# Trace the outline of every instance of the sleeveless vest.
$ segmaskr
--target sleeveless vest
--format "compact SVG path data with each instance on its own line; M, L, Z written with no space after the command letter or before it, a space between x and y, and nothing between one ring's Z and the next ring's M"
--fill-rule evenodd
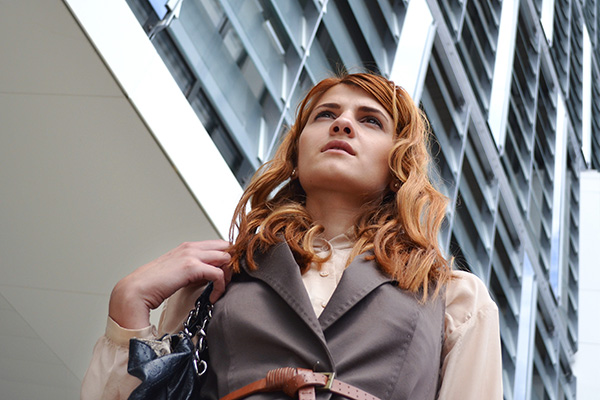
M229 283L226 294L214 305L213 318L207 332L211 367L208 382L204 389L207 398L217 399L245 385L264 377L269 370L281 367L301 367L326 372L335 372L338 379L362 389L382 399L434 400L438 389L444 322L445 303L443 294L422 304L418 296L400 289L376 267L376 263L359 256L348 267L328 304L318 319L314 313L297 265L289 248L284 242L255 257L259 268L252 272L246 268ZM247 398L254 400L289 399L284 393L260 393ZM317 399L341 399L327 392L317 392Z

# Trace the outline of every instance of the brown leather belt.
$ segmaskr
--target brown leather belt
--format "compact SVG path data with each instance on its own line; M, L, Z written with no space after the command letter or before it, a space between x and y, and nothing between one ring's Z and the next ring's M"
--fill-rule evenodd
M315 400L315 388L319 390L326 390L343 396L349 399L356 400L381 400L376 397L360 389L335 379L334 373L318 373L307 369L286 367L269 371L265 378L259 380L245 386L221 398L220 400L234 400L241 399L252 394L263 392L267 392L282 391L289 396L295 398L297 394L299 400Z

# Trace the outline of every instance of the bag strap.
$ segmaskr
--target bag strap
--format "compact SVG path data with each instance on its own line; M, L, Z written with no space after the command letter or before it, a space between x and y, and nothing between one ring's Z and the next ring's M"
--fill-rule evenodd
M187 318L183 323L183 332L192 340L196 335L198 338L193 356L193 363L196 374L198 378L202 377L206 372L208 368L208 350L206 338L206 330L212 316L212 312L214 305L210 302L209 297L213 289L213 282L209 282L205 289L196 301L195 308L191 310Z

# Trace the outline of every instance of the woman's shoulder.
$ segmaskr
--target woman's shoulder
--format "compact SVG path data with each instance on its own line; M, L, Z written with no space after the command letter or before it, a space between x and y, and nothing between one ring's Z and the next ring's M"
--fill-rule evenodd
M495 315L498 311L495 303L492 299L486 286L481 279L472 273L464 271L458 271L454 270L452 273L452 278L448 284L446 290L446 333L449 334L472 320L473 316L484 316L491 313Z

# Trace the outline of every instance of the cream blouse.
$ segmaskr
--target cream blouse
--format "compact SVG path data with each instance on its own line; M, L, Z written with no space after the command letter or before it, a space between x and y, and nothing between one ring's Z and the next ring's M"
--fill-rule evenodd
M445 337L442 353L441 384L438 400L458 399L465 400L502 400L502 369L498 314L498 310L482 281L470 272L453 271L454 278L446 288ZM107 400L126 399L140 381L127 373L129 339L133 337L145 338L158 337L167 332L176 332L181 329L181 324L199 294L199 289L183 288L166 301L157 330L153 325L143 329L133 330L122 328L109 317L105 335L99 339L94 348L92 360L83 381L81 393L81 400ZM313 265L302 277L315 313L319 316L329 301L343 274L353 243L346 235L340 235L328 241L320 238L313 244L318 256L323 257L330 254L329 260L320 266Z

